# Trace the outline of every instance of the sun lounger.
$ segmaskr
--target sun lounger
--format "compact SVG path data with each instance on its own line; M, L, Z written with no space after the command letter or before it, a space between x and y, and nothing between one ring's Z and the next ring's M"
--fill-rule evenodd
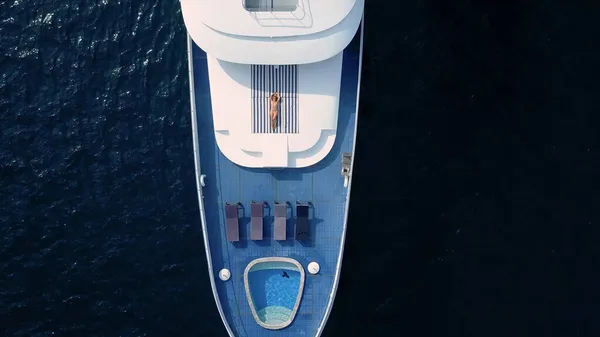
M251 229L250 236L251 240L263 240L263 225L264 207L264 203L251 202Z
M296 208L295 239L299 241L304 241L308 240L309 236L308 234L309 230L309 221L308 217L309 209L309 205L304 203L297 203Z
M274 203L274 240L286 240L286 232L287 210L287 204L285 203L279 204L281 203Z
M238 204L232 204L226 203L225 207L226 223L226 233L227 241L232 242L239 241L239 225L238 208Z

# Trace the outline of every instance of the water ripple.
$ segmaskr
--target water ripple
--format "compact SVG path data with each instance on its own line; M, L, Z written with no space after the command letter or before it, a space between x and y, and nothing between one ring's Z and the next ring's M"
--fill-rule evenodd
M0 124L0 186L3 196L0 200L0 272L0 314L9 325L2 328L7 336L152 336L181 335L173 331L192 331L198 303L210 299L203 263L191 149L185 34L177 1L89 1L19 0L0 3Z

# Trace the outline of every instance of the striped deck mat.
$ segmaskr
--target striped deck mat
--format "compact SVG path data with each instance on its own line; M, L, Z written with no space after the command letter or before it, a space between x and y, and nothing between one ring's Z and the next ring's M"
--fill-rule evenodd
M251 76L252 82L251 86L252 104L252 133L280 133L284 134L299 133L298 112L298 69L297 65L284 65L280 66L266 65L251 65ZM276 130L272 130L269 116L270 106L269 97L275 91L279 92L281 97L277 125Z

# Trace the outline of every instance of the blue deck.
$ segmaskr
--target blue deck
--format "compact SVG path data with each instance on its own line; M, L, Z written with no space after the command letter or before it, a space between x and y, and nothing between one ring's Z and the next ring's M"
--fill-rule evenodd
M275 170L242 168L236 165L223 156L216 145L213 128L206 56L202 50L194 44L193 51L197 118L200 149L201 173L206 175L206 185L203 189L206 223L216 286L226 319L236 336L258 337L277 336L315 336L324 317L333 286L343 232L347 191L341 172L342 152L352 152L356 112L356 101L359 66L360 28L354 39L344 52L343 70L336 142L328 156L316 165L307 168ZM291 325L281 330L267 330L259 326L254 320L246 298L243 281L243 272L248 263L258 257L279 256L295 258L307 270L308 262L315 261L320 264L320 272L316 275L306 274L304 293L296 318ZM309 214L310 222L310 240L306 242L295 241L293 232L296 200L313 203ZM267 215L264 219L264 238L261 242L249 240L250 206L251 200L268 202ZM273 241L273 201L292 203L292 212L287 224L287 241ZM224 206L226 202L241 202L243 209L240 214L240 242L231 243L226 241ZM229 281L224 282L219 279L217 273L222 268L229 268L232 276Z

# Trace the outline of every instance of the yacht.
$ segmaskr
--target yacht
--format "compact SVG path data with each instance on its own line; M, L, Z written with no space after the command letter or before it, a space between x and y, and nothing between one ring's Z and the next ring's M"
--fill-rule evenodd
M198 199L207 264L216 306L229 336L320 336L331 312L339 282L347 224L356 140L362 57L364 0L180 0L187 38L193 146Z

